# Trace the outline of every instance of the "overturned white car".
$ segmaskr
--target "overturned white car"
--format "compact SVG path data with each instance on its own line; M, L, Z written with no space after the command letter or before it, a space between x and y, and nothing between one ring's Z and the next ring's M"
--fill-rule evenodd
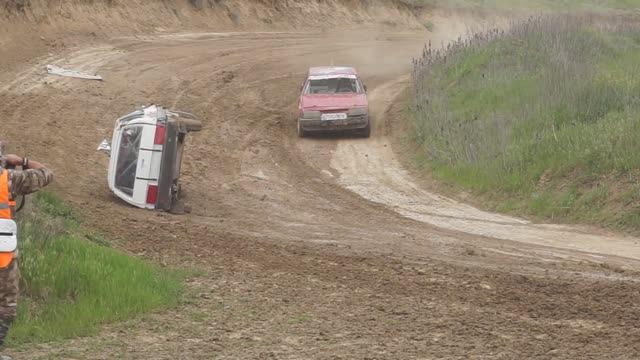
M133 112L117 120L110 145L105 140L99 149L108 153L110 157L108 172L108 184L111 191L119 198L136 207L169 211L177 213L184 213L184 204L180 199L180 188L179 179L183 152L187 133L201 130L202 124L190 113L168 110L160 106L154 105Z

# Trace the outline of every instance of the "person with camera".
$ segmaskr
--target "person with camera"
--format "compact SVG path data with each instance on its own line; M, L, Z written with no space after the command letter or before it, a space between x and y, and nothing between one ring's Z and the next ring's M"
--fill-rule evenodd
M0 140L0 221L12 223L15 219L16 213L16 197L32 193L50 184L53 179L53 173L41 163L12 154L4 155L4 145ZM4 341L10 326L16 315L16 311L19 289L18 249L0 248L0 351L2 351ZM10 357L0 355L0 359L10 359Z

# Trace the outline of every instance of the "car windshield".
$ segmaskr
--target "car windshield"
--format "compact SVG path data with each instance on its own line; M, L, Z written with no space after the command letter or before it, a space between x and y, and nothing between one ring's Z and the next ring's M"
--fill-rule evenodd
M306 90L306 94L329 94L352 93L360 93L360 87L357 80L358 79L346 77L336 77L332 78L310 79L308 82Z
M115 184L117 188L126 194L133 195L133 188L135 183L138 160L142 131L142 126L134 126L123 129L118 154Z

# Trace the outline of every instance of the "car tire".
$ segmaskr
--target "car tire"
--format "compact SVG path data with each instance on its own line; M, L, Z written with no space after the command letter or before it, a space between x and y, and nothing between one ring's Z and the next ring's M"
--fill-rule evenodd
M371 133L371 123L369 122L366 127L362 130L362 137L367 138L369 138Z
M192 119L179 119L180 123L183 124L188 132L197 132L202 130L202 122L198 120Z
M186 208L185 202L181 200L177 200L173 202L172 201L171 207L168 212L174 215L183 215L187 213Z
M307 133L305 131L302 127L299 121L297 121L297 133L300 138L306 137Z

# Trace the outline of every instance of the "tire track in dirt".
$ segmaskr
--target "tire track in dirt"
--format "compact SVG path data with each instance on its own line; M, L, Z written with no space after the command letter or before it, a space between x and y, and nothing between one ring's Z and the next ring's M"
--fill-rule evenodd
M33 87L19 95L5 88L6 103L12 108L9 121L21 122L23 118L53 119L31 134L36 139L42 139L42 155L50 153L51 134L81 146L77 161L80 165L90 159L89 172L71 180L74 166L59 161L66 149L60 145L52 150L60 156L51 161L61 174L61 186L70 194L70 198L105 216L96 215L96 225L112 233L118 222L101 222L113 212L159 228L154 218L134 209L124 209L112 199L107 207L92 203L96 177L103 177L100 154L89 153L102 138L107 137L113 120L104 110L117 103L116 111L127 112L132 106L147 102L174 104L204 116L205 130L190 141L184 164L184 187L195 210L189 220L229 232L279 241L300 242L310 238L300 235L307 225L316 243L333 243L363 251L414 257L437 256L460 260L457 256L461 244L500 250L502 255L537 258L594 259L587 256L529 248L472 236L479 235L514 240L509 235L527 225L516 219L485 213L421 190L395 160L386 139L380 136L386 107L405 86L397 78L408 70L409 58L422 47L425 38L420 33L352 32L349 37L333 34L246 33L223 36L181 34L180 40L116 39L113 43L74 50L59 57L82 69L100 70L108 79L104 84L74 82L72 87L65 78L43 87ZM369 81L376 129L372 140L322 139L295 140L292 123L298 79L309 65L327 63L333 61L355 64ZM37 83L39 65L18 78L25 84ZM457 37L442 23L441 32L430 36L434 42ZM397 214L440 227L446 231L404 220ZM625 242L608 254L627 255ZM91 104L77 102L77 93L85 93ZM536 244L549 245L544 236L558 233L539 234ZM579 245L568 249L586 252L599 250ZM30 104L46 101L50 106L33 109ZM385 206L373 206L350 191ZM501 227L505 230L497 236L492 227ZM226 48L227 56L215 56Z
M179 308L106 328L99 336L26 348L23 357L206 359L215 354L223 358L315 358L524 357L561 350L566 357L593 354L639 354L637 273L595 266L591 254L490 238L444 229L403 216L389 204L367 200L345 182L345 167L354 167L383 186L417 200L416 206L432 200L408 185L411 181L392 162L376 163L372 175L365 157L385 156L390 144L376 135L370 140L328 137L298 140L293 117L299 83L308 66L332 62L354 64L366 78L378 115L395 98L395 81L409 70L409 60L429 37L435 42L458 35L441 22L440 33L397 33L392 30L366 29L344 33L259 35L243 34L191 41L118 39L106 42L123 53L97 69L107 80L103 83L74 82L72 87L37 87L24 94L0 91L0 111L5 117L8 138L22 139L22 124L28 123L29 142L16 147L28 147L30 156L48 161L57 172L57 190L85 214L88 224L114 238L116 247L164 265L198 266L205 274L188 280L189 300ZM115 117L144 102L171 104L197 114L206 122L203 131L189 138L183 170L184 190L194 213L180 217L130 208L110 196L104 183L107 160L94 147L111 129ZM617 264L615 256L594 261ZM488 214L472 213L475 218L492 219ZM390 163L389 172L375 178ZM498 222L514 222L506 216ZM364 186L379 186L369 180Z
M387 122L403 120L388 118L392 101L404 101L396 97L409 85L407 77L386 83L374 89L369 95L375 129L372 138L367 141L357 140L344 140L339 142L330 160L330 165L339 175L339 181L341 185L371 201L385 205L403 216L441 228L463 232L469 234L590 253L594 253L593 259L601 259L603 254L640 260L640 239L626 236L609 236L590 234L585 230L578 227L546 224L533 224L525 220L479 210L473 207L422 189L398 161L392 149L392 142L385 132Z

